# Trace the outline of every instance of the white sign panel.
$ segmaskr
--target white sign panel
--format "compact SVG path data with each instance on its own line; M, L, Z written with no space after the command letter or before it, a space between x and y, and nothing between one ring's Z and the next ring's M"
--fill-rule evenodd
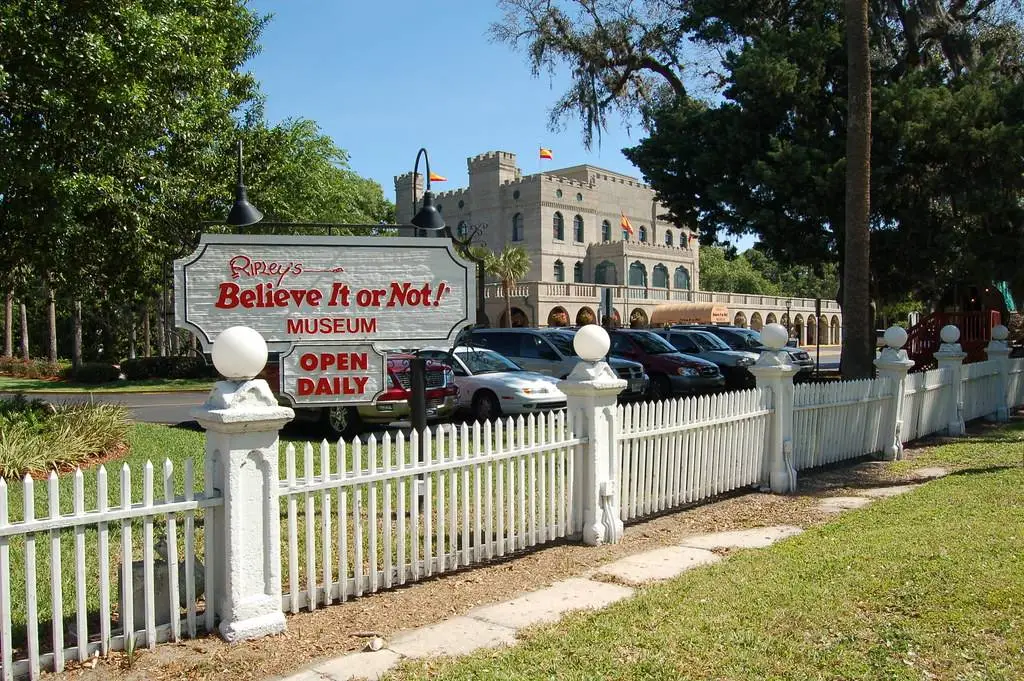
M296 345L280 358L280 391L295 404L310 404L331 405L372 403L387 389L386 356L377 352L369 345Z
M284 351L296 344L353 343L381 343L391 347L413 348L432 343L454 342L460 330L470 324L476 307L475 266L457 255L448 240L439 238L325 237L269 235L203 235L197 250L190 256L175 261L175 303L176 325L194 332L207 350L220 332L235 325L249 326L264 336L271 351Z

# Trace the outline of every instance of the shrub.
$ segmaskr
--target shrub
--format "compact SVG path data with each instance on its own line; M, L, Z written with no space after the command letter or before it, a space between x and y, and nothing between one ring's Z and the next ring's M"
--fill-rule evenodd
M0 401L0 477L9 478L53 470L67 469L85 464L90 460L115 451L125 445L130 424L127 410L119 406L79 404L54 406L40 401L29 401L19 397Z
M215 369L202 358L195 356L187 357L147 357L122 360L120 369L128 380L167 379L211 378L216 376Z
M21 378L44 379L52 379L59 378L61 374L61 364L39 359L31 359L27 361L23 359L14 357L2 357L0 361L0 374L5 374Z
M118 368L106 363L98 362L87 362L82 364L71 372L71 377L75 382L90 384L98 384L116 381L120 378L120 371Z

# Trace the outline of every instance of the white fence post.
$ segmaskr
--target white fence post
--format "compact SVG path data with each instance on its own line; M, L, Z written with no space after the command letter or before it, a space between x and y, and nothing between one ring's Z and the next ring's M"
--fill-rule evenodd
M1009 358L1010 351L1007 341L1009 332L1006 326L1002 325L993 326L991 333L992 339L986 348L987 359L998 367L997 384L996 410L992 416L996 422L1004 422L1009 420L1008 390L1010 365Z
M782 325L773 323L764 326L761 332L762 341L768 349L764 350L755 364L748 368L756 378L757 386L771 391L773 410L766 454L770 490L776 493L794 493L797 487L796 472L793 461L794 387L793 379L798 370L790 361L788 353L782 350L788 339L788 332Z
M963 382L962 369L963 361L966 355L958 341L960 337L960 330L954 325L948 325L941 328L940 335L942 342L939 350L934 354L940 369L946 369L951 382L949 398L947 402L947 434L953 436L963 435L966 431L963 416L964 409L963 400Z
M280 406L265 380L253 378L266 366L267 345L257 331L244 327L232 327L221 333L213 344L212 357L217 370L228 379L216 384L202 407L193 410L192 415L206 431L207 470L213 473L213 486L222 492L223 505L208 512L206 543L220 546L221 558L214 572L216 579L216 602L212 604L220 618L219 631L224 639L231 642L283 632L287 626L281 608L280 531L278 500L278 448L280 428L295 416L292 409Z
M620 516L620 501L617 497L618 482L617 429L617 395L626 387L626 381L620 379L604 360L610 347L608 332L599 326L593 324L582 327L575 335L573 342L576 351L581 360L565 380L557 385L567 396L567 410L576 435L586 437L582 466L576 469L572 483L575 496L582 510L583 542L589 545L620 542L623 532L623 525Z
M895 394L892 403L892 419L888 421L890 430L884 435L884 441L888 443L883 451L886 460L899 460L903 458L903 447L901 435L903 426L903 405L908 372L916 363L909 359L903 347L907 341L908 335L904 329L894 326L886 330L884 337L886 346L874 362L880 378L889 378Z

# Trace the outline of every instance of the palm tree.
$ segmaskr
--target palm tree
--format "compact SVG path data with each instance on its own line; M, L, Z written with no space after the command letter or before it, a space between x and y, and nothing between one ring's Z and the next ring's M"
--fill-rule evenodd
M506 306L506 318L508 327L512 327L511 306L510 296L512 287L529 272L531 265L529 256L525 250L519 247L506 244L500 253L490 255L486 261L485 268L488 273L498 278L501 283Z
M870 193L871 97L871 78L869 45L868 0L845 0L845 11L848 69L848 108L846 154L847 158L846 177L844 259L842 293L842 304L846 334L843 345L842 372L844 378L863 378L873 376L872 321L870 317L869 264L870 233L869 228Z

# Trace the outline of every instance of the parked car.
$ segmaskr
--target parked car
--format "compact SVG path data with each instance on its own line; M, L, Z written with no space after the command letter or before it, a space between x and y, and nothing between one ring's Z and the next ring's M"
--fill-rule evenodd
M678 351L688 355L700 357L716 364L725 377L727 386L733 388L744 388L753 387L756 382L748 367L754 364L758 358L758 353L748 351L731 349L722 339L706 331L687 329L672 328L655 330L655 333L664 338Z
M349 438L363 431L370 425L387 425L397 421L408 420L411 414L410 405L410 354L389 354L387 361L388 387L374 404L354 406L339 406L321 407L293 405L286 397L280 394L279 366L276 361L269 362L262 376L266 379L277 396L280 403L295 408L296 420L320 422L336 437ZM426 370L427 421L442 421L450 418L456 411L458 404L458 390L451 367L444 363L428 360Z
M663 399L673 395L693 394L715 391L725 387L725 378L715 364L701 358L681 353L663 338L650 330L630 329L612 329L610 333L612 355L640 362L650 378L648 394L652 399Z
M757 330L740 327L724 325L683 325L670 327L671 328L701 330L706 331L720 337L731 349L759 353L767 348L762 342L760 334ZM798 369L797 378L805 378L814 372L815 366L814 361L806 351L799 348L789 347L782 348L789 354L790 360Z
M450 351L432 348L423 349L417 354L451 365L455 382L459 389L459 408L479 421L492 420L502 415L530 413L566 407L566 397L557 386L558 379L524 369L511 360L488 348L465 346L457 346Z
M580 361L573 347L574 331L562 328L539 329L518 327L499 329L475 329L469 334L467 343L493 350L512 360L522 368L558 378L565 378ZM627 382L627 386L619 397L623 400L641 399L648 390L649 381L642 364L617 357L609 357L608 362L612 369Z

